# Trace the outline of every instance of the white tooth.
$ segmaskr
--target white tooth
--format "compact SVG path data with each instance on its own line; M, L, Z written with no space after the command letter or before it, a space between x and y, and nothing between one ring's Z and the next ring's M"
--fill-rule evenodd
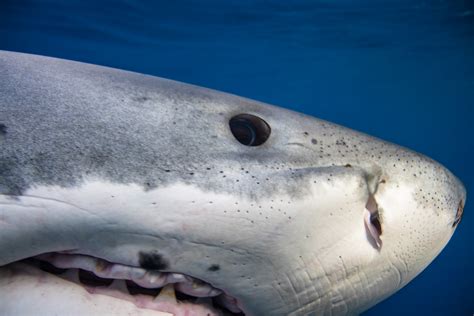
M161 275L156 273L151 273L153 274L149 274L148 281L149 283L154 284L152 283L157 283L158 279L162 276Z
M133 281L139 285L146 288L158 288L163 286L167 284L166 279L166 274L161 273L153 271L154 272L148 272L140 278L132 278Z
M115 290L120 292L129 293L127 288L125 280L122 280L116 279L107 287L110 289Z
M111 265L106 273L101 276L107 278L120 279L128 279L128 277L130 273L130 267L127 267L122 265L116 264L112 264L114 265Z
M222 291L214 288L210 285L196 280L192 281L190 281L178 283L176 284L176 288L183 293L197 297L213 297L218 295L222 293Z
M167 283L174 283L183 282L187 280L187 278L185 275L177 273L171 273L167 275Z
M60 276L65 279L71 281L71 282L80 283L79 276L79 270L77 269L69 269L60 275Z
M221 294L222 292L221 290L214 288L211 287L208 292L207 294L209 297L213 297Z
M174 285L172 284L167 284L166 286L162 288L159 294L154 300L154 302L164 302L177 303L174 287Z
M143 278L145 276L146 272L146 270L138 268L130 268L129 272L129 276L132 280L135 279Z
M110 267L110 264L106 261L97 259L94 263L95 263L93 271L97 275L105 274L106 270Z

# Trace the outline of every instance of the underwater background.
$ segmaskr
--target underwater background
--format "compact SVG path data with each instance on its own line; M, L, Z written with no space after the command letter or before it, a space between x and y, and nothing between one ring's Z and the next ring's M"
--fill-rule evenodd
M172 79L228 92L288 108L331 121L416 150L442 163L463 181L469 193L463 219L446 248L426 270L399 292L367 311L363 315L474 315L474 206L474 1L343 0L325 1L293 0L230 0L172 1L0 0L0 49L47 55L125 69Z

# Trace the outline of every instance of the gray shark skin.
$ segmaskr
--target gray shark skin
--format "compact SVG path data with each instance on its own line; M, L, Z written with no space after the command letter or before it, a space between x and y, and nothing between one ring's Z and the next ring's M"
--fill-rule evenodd
M19 260L49 253L59 253L86 256L148 271L181 273L201 280L235 298L235 304L245 315L343 315L360 313L397 291L422 271L446 245L458 224L466 198L466 192L459 180L440 164L416 152L328 122L270 105L224 93L155 77L88 64L20 53L0 52L0 314L38 313L46 316L59 312L99 314L98 306L124 306L130 302L112 296L105 303L95 294L84 294L87 300L66 296L66 289L81 287L66 280L51 286L50 305L40 299L42 274L23 268ZM272 130L268 139L260 146L246 146L236 140L228 122L238 114L250 114L264 120ZM157 311L135 304L128 307L131 314L162 315ZM28 289L28 305L13 294L25 291L27 275L38 285ZM70 306L60 306L68 299Z

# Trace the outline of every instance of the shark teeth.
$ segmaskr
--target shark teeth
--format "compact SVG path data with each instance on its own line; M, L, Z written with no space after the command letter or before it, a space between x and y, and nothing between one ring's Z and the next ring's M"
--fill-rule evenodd
M197 297L213 297L221 294L222 292L221 290L214 288L210 285L195 279L190 281L189 279L184 282L176 283L176 287L180 292Z
M171 303L177 303L176 295L175 291L174 286L173 284L169 284L162 288L162 289L159 294L153 301L158 303L162 302Z
M210 297L217 296L223 292L202 281L179 273L171 273L154 271L150 271L140 268L111 263L101 259L83 255L52 253L36 256L35 258L49 263L58 268L67 269L80 269L91 272L98 277L108 279L117 279L130 280L142 287L151 289L164 287L168 284L176 284L181 292L198 297Z
M128 293L128 289L126 284L124 280L115 279L108 287L108 289L114 290L117 291L124 293Z
M213 305L224 307L231 313L243 313L237 304L237 300L209 284L193 277L179 273L162 272L153 270L146 270L141 268L112 263L102 259L79 254L49 253L33 257L43 264L52 265L47 271L74 283L83 284L90 294L103 294L134 302L140 307L152 307L158 310L172 313L176 315L187 315L185 311L192 315L201 315L196 310L202 310L203 315L221 315L204 312L214 310ZM54 269L64 272L55 273Z

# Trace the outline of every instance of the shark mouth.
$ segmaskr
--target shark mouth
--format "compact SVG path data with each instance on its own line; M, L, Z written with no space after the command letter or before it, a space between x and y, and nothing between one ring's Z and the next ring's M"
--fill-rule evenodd
M61 288L70 287L80 287L87 292L88 297L100 295L133 303L136 308L158 311L157 315L194 316L211 316L244 315L237 304L237 300L223 291L203 281L184 274L151 270L109 262L102 259L84 255L59 253L47 253L10 264L12 267L9 279L23 275L33 276L40 281L36 284L52 282L53 277L55 282L61 282Z

